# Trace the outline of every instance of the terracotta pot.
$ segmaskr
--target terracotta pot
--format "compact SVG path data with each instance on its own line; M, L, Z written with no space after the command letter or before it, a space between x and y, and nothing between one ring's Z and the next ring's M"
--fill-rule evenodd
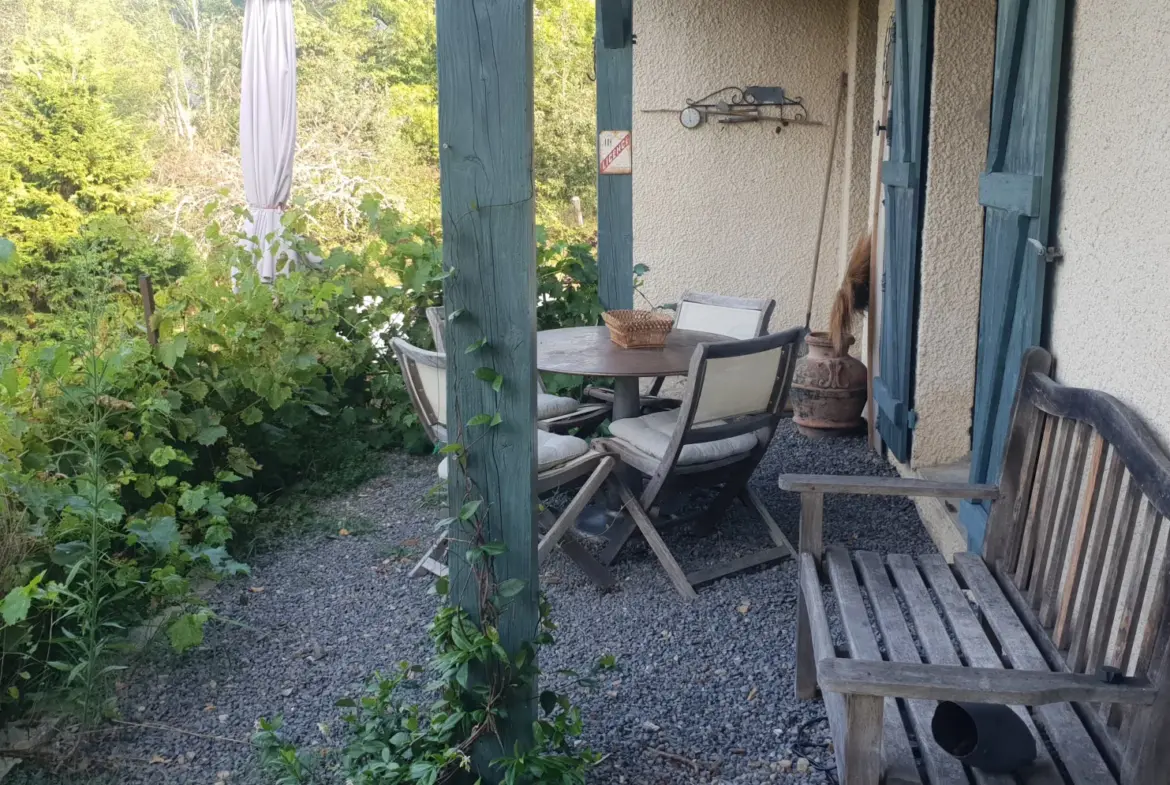
M811 333L805 338L809 353L797 362L790 394L794 415L794 422L806 433L844 432L859 429L863 424L862 413L867 401L867 372L864 364L847 353L843 355L837 354L827 333ZM849 336L847 346L855 341Z

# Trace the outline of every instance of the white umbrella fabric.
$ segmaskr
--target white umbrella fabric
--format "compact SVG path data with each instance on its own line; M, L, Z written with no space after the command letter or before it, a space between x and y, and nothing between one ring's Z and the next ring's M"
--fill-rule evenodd
M282 239L281 219L290 199L296 143L297 102L296 97L296 46L292 0L247 0L244 15L240 118L240 143L245 194L249 214L244 223L244 246L254 251L259 246L257 269L263 282L271 282L275 278L279 257L292 261L296 254ZM280 272L288 273L287 261Z

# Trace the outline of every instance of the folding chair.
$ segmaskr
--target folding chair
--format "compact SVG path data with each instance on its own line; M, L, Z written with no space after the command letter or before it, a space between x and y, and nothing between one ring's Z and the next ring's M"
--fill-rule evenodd
M604 588L612 587L615 581L609 571L582 546L570 537L566 537L581 511L610 475L616 464L615 458L593 450L583 439L537 429L538 456L537 493L541 495L583 477L585 481L560 516L554 519L548 511L541 512L541 521L547 528L538 545L538 561L542 564L557 544L595 583ZM402 370L407 389L425 432L434 444L445 443L449 440L446 424L447 401L446 355L417 348L399 337L390 342L396 358ZM444 576L448 569L442 561L447 549L447 534L437 539L410 573L411 578L426 572ZM439 478L446 480L448 463L444 459L439 468Z
M747 340L698 345L691 362L686 391L680 408L614 421L610 426L611 438L594 440L594 447L614 455L650 479L638 499L624 483L616 481L627 516L616 524L609 535L610 543L601 556L602 564L610 565L636 529L641 532L682 596L694 599L697 586L737 572L792 556L795 552L755 493L747 486L750 477L764 455L777 428L789 390L799 342L807 332L802 328L793 328L780 333ZM666 525L701 518L711 528L737 498L759 514L773 542L773 546L727 563L685 574L661 537L655 523ZM698 513L662 520L658 508L666 492L679 486L688 488L721 486L709 508Z
M612 401L584 404L573 398L548 394L538 373L537 415L538 423L541 428L557 434L570 434L587 436L593 433L601 423L608 419L612 411ZM425 313L432 333L437 353L445 353L445 315L442 307L428 307Z
M766 335L775 305L774 299L732 297L715 294L685 291L675 307L674 328L699 331L721 335L738 340ZM644 412L678 408L681 404L681 400L659 396L665 379L659 376L654 381L647 395L641 397L641 407ZM586 387L585 394L597 400L613 403L614 395L612 390L604 387Z

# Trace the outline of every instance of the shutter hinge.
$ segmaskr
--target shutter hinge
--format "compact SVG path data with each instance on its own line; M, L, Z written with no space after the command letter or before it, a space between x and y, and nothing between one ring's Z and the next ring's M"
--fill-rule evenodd
M1056 246L1044 246L1037 240L1033 238L1029 238L1028 243L1046 263L1053 263L1063 259L1063 254Z
M915 409L914 411L913 409L908 412L907 417L907 427L911 430L915 430L918 422L918 416Z

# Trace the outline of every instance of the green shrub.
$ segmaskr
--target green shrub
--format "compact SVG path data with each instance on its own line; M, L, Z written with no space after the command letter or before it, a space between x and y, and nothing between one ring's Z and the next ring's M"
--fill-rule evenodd
M163 630L178 651L199 644L212 615L192 589L199 580L244 572L243 558L259 525L256 503L342 461L358 447L430 451L388 346L392 336L432 346L424 310L440 302L444 273L439 238L369 200L363 205L372 237L362 248L322 251L299 238L308 218L295 210L285 216L289 240L301 253L322 258L319 269L300 270L267 286L258 280L236 235L210 227L211 256L191 263L191 245L150 244L120 219L94 221L68 244L76 254L64 283L72 293L52 316L52 330L41 324L31 333L39 339L0 344L0 588L4 625L0 633L0 687L10 711L58 690L88 719L102 713L108 680L132 631ZM588 245L550 244L541 237L538 318L541 328L598 323L596 262ZM128 275L140 270L156 277L155 347L148 343L138 292L110 267L115 260ZM233 286L231 267L246 269Z

